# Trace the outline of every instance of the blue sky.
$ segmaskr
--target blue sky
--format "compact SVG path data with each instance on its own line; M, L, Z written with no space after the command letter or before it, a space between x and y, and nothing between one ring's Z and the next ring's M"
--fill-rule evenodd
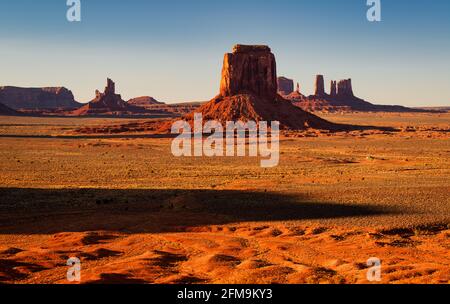
M358 96L379 104L428 105L450 105L450 0L382 0L382 23L369 23L366 18L366 0L227 0L182 0L162 1L140 0L127 1L113 0L82 0L82 22L70 24L66 19L66 0L0 0L0 85L33 86L65 86L71 89L79 101L85 102L93 98L95 89L104 87L107 76L116 81L118 90L125 99L148 94L162 101L173 102L208 100L218 93L223 54L230 51L234 44L269 44L277 58L278 74L300 81L303 93L312 94L314 74L324 74L327 84L332 79L352 78L355 92Z

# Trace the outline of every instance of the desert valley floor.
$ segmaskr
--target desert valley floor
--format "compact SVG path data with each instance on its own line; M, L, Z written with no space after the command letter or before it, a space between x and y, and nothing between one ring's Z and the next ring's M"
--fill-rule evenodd
M66 283L67 259L75 256L82 260L82 283L366 283L367 259L377 256L382 262L382 283L450 283L450 114L373 114L325 114L326 119L336 122L394 127L401 131L367 131L331 134L311 131L284 135L281 140L280 165L272 169L262 169L257 158L174 158L170 152L171 139L138 134L77 135L72 131L80 126L114 124L127 121L118 119L0 117L0 283Z

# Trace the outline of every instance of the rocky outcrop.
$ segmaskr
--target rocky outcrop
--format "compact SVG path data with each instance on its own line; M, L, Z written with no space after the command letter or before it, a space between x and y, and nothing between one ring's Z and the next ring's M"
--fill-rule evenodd
M296 107L289 101L277 94L277 81L275 57L268 46L250 46L238 45L234 47L233 52L225 55L223 67L220 94L212 100L195 111L183 118L191 123L195 113L202 113L204 121L213 120L218 121L224 124L228 121L253 121L257 122L264 121L279 121L281 128L299 130L310 128L336 130L338 126ZM161 131L170 130L170 124L163 127Z
M121 95L116 94L115 87L115 83L111 79L107 79L107 85L105 88L103 93L97 90L95 94L96 95L95 99L90 102L89 103L73 112L71 113L78 116L97 115L107 115L118 116L138 114L143 114L147 112L147 110L141 107L131 105L126 102L122 99Z
M325 92L324 76L322 75L318 75L316 76L315 85L315 94L313 95L317 96L322 97L326 95Z
M262 97L274 99L277 95L277 78L275 57L268 46L258 46L236 45L231 53L225 54L222 73L222 78L220 88L220 92L221 96L234 96L240 94L253 94Z
M294 90L294 81L291 79L284 77L278 77L277 79L278 89L278 93L284 96L291 94Z
M340 97L352 97L354 96L351 79L346 79L338 82L337 87L337 95Z
M18 110L21 109L59 109L57 108L72 109L77 108L81 105L75 101L73 93L66 88L62 87L29 88L14 87L10 86L3 87L0 87L0 102L10 108Z

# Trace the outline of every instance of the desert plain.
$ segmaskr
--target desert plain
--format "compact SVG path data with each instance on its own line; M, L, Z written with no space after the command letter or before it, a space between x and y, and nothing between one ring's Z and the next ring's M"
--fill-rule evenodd
M98 134L84 135L73 131L81 127L121 124L131 121L126 119L90 118L0 117L0 283L67 283L67 259L74 256L81 260L81 283L337 283L367 283L368 259L374 256L381 261L381 283L450 283L450 113L348 113L320 115L331 122L391 127L397 131L320 132L316 130L283 133L280 144L280 165L275 168L261 168L259 159L250 157L176 158L171 153L171 138L143 133Z

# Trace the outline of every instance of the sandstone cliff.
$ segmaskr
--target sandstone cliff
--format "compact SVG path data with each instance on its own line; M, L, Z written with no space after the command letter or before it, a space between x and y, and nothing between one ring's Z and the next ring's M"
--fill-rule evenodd
M354 96L353 92L352 83L351 79L346 79L338 82L337 87L337 95L342 98L343 97L352 97Z
M216 120L223 124L229 121L269 121L279 121L282 128L300 130L309 128L326 129L337 129L338 126L328 122L295 106L289 101L278 95L276 64L275 57L268 46L254 46L236 45L231 53L225 54L223 66L220 94L211 101L184 118L191 122L195 113L202 113L204 120Z
M338 81L331 81L330 86L330 94L327 94L324 89L324 77L321 75L317 75L315 81L315 95L306 96L294 92L285 97L293 103L293 104L306 111L313 112L426 112L426 110L414 109L401 106L381 105L376 105L355 96L354 93L351 78Z

